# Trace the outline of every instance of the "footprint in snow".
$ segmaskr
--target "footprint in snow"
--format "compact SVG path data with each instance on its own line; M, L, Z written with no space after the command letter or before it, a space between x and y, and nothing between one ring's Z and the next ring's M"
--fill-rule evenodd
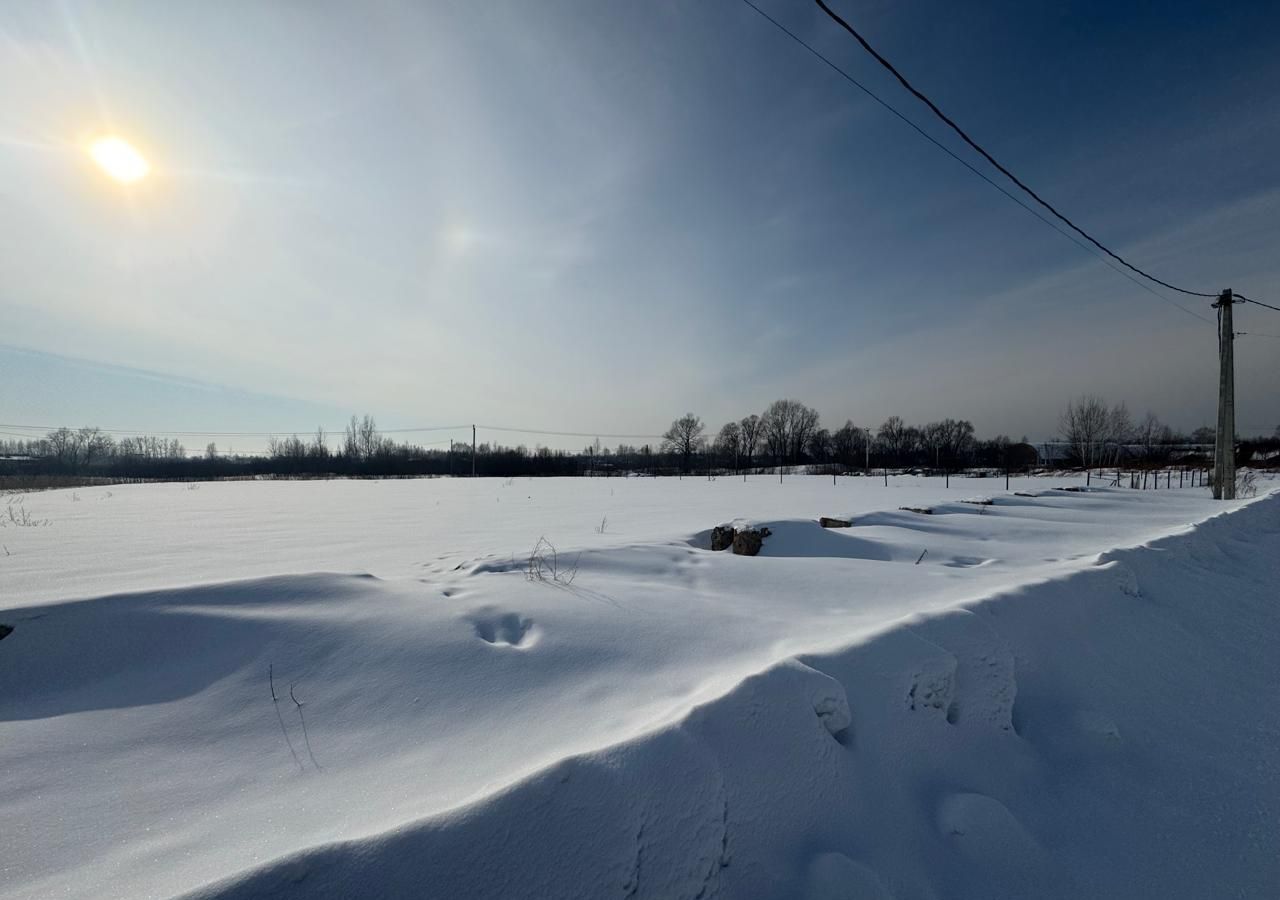
M1121 739L1120 729L1114 720L1104 712L1092 709L1081 709L1076 711L1074 718L1076 727L1084 734L1108 743L1119 743Z
M842 853L832 852L818 855L808 865L805 900L894 900L893 894L889 891L874 870Z
M1002 802L986 794L964 792L951 794L943 798L937 810L936 824L940 834L956 841L968 853L981 856L999 855L1010 860L1034 854L1037 850L1037 843L1015 816Z
M945 566L959 568L979 567L989 565L995 562L994 559L970 556L957 556L944 563Z
M506 646L524 649L533 646L537 639L538 633L531 619L521 617L515 613L498 614L493 611L486 611L473 616L470 620L477 637L489 644L496 646Z

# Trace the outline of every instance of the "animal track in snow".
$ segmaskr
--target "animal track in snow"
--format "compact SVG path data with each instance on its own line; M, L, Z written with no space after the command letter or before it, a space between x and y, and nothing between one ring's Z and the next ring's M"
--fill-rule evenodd
M994 559L971 556L956 556L944 563L945 566L957 568L964 568L985 566L997 562Z
M1013 813L999 800L981 793L962 792L946 795L937 808L936 825L941 834L961 842L967 852L985 856L1001 855L1010 860L1036 853L1037 843Z
M1083 709L1075 711L1074 720L1075 725L1083 733L1101 739L1107 742L1120 742L1121 738L1120 729L1113 719L1105 713L1095 709Z
M946 723L952 725L966 723L993 726L1002 731L1016 733L1013 723L1013 711L1017 688L1013 654L1007 645L979 618L972 612L958 612L934 620L919 632L933 647L935 653L919 660L907 686L906 705L908 709L940 712Z
M893 900L893 896L876 872L866 865L838 852L821 853L809 862L805 900Z
M477 637L492 645L514 647L523 649L533 646L537 639L538 633L531 618L523 618L516 613L499 614L495 611L490 610L481 612L470 619Z
M954 683L957 665L955 658L948 653L926 661L913 677L906 696L906 703L909 710L925 709L948 710L948 720L950 720L953 706Z

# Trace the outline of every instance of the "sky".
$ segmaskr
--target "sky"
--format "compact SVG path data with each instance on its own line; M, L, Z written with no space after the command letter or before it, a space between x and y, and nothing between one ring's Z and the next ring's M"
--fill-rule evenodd
M716 428L785 396L816 406L828 426L967 417L983 435L1051 437L1067 399L1092 392L1187 430L1214 421L1218 372L1211 301L1138 287L992 189L737 0L494 0L490 2L12 2L0 10L0 428L87 424L141 430L312 432L369 412L387 429L472 424L592 434L656 434L687 410ZM1092 233L1162 279L1208 292L1230 287L1280 306L1280 6L1263 2L1060 3L843 0L832 5L995 156ZM808 0L757 0L760 6L956 153L999 179ZM1280 313L1237 305L1237 422L1240 433L1271 433L1280 422ZM108 180L84 150L102 134L123 135L153 164L150 176L128 187ZM582 439L489 431L481 440L581 446ZM470 439L463 431L419 433L415 440Z

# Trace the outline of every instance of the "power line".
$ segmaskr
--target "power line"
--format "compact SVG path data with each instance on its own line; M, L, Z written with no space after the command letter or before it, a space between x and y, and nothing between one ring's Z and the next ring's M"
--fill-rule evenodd
M270 431L184 431L110 428L101 427L96 430L105 434L168 437L271 437L302 433L286 429ZM651 434L620 434L616 433L560 431L520 428L504 426L476 425L477 429L483 431L563 437L607 438L614 439L661 439L663 435ZM401 434L471 429L471 425L453 426L432 426L392 429L378 429L379 434ZM34 432L47 432L56 431L67 426L0 423L0 429L24 429ZM17 437L34 438L39 435L0 431ZM447 439L418 446L429 446L448 443ZM323 429L336 435L341 434L343 429Z
M662 439L662 435L650 434L625 434L589 432L569 432L526 429L485 425L477 425L477 429L492 431L551 436L622 439Z
M1237 292L1233 292L1233 296L1237 299L1275 311L1280 312L1280 308L1261 301L1258 301L1247 297Z
M304 430L283 429L271 431L214 431L130 429L99 427L98 431L108 434L119 435L138 435L172 437L269 437L305 433L313 433L310 429ZM443 431L468 429L470 425L436 426L396 429L378 429L379 434ZM0 423L0 428L16 428L40 431L54 431L67 426L25 425ZM320 428L328 433L341 434L347 426L339 428Z
M1182 288L1164 281L1135 266L1078 226L996 160L993 156L974 140L923 93L917 89L854 28L830 8L824 0L814 0L825 13L858 41L860 45L897 79L904 88L928 106L931 111L992 165L1057 218L1096 247L1130 270L1155 283L1172 290L1193 296L1215 298L1218 294L1200 292Z
M457 425L455 426L438 426L407 428L393 429L378 429L379 433L385 434L396 433L411 433L445 431L464 430L470 427L469 425ZM443 443L447 441L434 442L437 443Z
M1092 258L1099 259L1110 268L1159 300L1207 324L1212 324L1212 320L1157 292L1144 282L1118 267L1105 257L1100 257L1084 243L1020 199L924 130L920 126L859 81L783 24L750 0L741 1L800 46L901 121L926 140L1025 211L1078 247Z

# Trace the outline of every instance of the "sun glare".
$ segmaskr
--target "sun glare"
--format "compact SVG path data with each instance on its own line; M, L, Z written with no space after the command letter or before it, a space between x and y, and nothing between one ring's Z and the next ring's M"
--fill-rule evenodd
M123 138L116 136L108 136L95 139L88 146L89 155L106 174L115 180L127 184L135 182L145 177L149 173L151 166L138 150Z

